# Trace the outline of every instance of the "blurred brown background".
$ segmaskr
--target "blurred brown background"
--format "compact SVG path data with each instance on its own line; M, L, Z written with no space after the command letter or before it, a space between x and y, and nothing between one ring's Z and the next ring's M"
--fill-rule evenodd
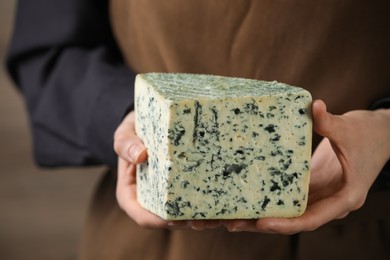
M0 58L1 62L0 71L0 259L7 260L28 259L32 260L61 259L76 259L81 231L91 195L102 170L98 168L84 169L66 169L48 170L38 169L34 164L31 152L31 141L28 126L28 121L21 96L13 86L4 68L5 53L11 36L14 13L16 5L16 0L0 0Z

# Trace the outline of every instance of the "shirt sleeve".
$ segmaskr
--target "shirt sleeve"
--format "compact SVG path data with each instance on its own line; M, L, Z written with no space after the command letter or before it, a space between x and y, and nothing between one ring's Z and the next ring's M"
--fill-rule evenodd
M384 167L381 172L381 173L378 178L382 184L383 183L386 187L386 188L390 188L390 160L389 160ZM382 98L373 103L370 108L371 110L380 109L390 109L390 97L384 97L386 98Z
M7 58L7 67L11 76L25 99L31 125L35 160L39 166L66 166L95 165L101 164L116 166L117 158L113 148L113 133L125 114L132 108L133 99L134 74L124 64L111 31L108 13L108 2L100 0L21 0L18 4L13 36Z

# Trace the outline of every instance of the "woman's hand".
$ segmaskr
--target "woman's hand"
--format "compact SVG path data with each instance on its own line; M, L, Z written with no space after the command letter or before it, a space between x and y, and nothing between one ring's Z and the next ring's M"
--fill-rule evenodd
M114 146L115 150L118 155L118 171L116 193L116 197L119 205L139 226L154 228L163 227L167 226L167 222L146 210L139 205L136 198L136 164L144 162L147 158L147 152L141 141L135 134L134 122L134 114L133 112L126 116L116 131L114 137Z
M136 165L143 162L147 159L147 152L142 142L135 133L135 117L134 112L130 112L124 119L116 131L114 137L114 148L118 156L118 175L117 180L116 195L119 205L127 214L131 218L140 226L148 228L168 228L172 229L185 228L190 228L198 230L206 228L213 228L219 226L219 221L166 221L142 207L138 202L136 196Z
M340 116L333 115L327 112L324 102L318 100L313 102L312 110L314 123L314 130L319 134L325 137L313 154L311 165L311 175L308 207L302 216L294 218L265 218L257 220L237 220L225 222L225 226L232 231L246 231L291 234L304 231L311 231L335 219L345 218L350 212L360 208L364 203L368 192L373 183L390 156L390 110L364 111L353 111Z

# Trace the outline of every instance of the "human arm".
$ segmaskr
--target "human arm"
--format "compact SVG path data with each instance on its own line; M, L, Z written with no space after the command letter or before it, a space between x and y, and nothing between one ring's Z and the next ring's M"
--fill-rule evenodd
M14 32L7 59L7 66L11 75L25 98L32 129L35 159L40 166L64 166L106 164L116 168L117 158L113 148L113 133L133 102L133 90L134 74L123 63L111 32L108 14L108 1L76 0L40 0L34 1L20 0L18 4Z
M281 218L267 218L250 221L238 220L224 223L230 231L246 231L290 234L313 230L333 220L345 217L352 211L359 209L364 203L369 189L390 157L390 109L380 109L373 111L362 110L349 112L341 116L333 115L327 112L325 104L321 101L314 101L313 106L314 131L325 137L313 154L311 166L311 177L308 207L305 213L300 217L287 219Z

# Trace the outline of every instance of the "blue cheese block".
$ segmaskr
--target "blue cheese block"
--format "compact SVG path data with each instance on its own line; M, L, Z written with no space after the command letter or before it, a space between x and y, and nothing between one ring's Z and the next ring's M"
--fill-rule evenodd
M269 82L239 78L193 74L148 73L137 75L135 88L136 133L143 140L148 152L148 162L137 167L137 198L142 206L166 220L203 219L255 219L263 217L294 217L303 214L307 203L311 146L312 123L310 109L312 100L310 93L303 89L276 82Z

